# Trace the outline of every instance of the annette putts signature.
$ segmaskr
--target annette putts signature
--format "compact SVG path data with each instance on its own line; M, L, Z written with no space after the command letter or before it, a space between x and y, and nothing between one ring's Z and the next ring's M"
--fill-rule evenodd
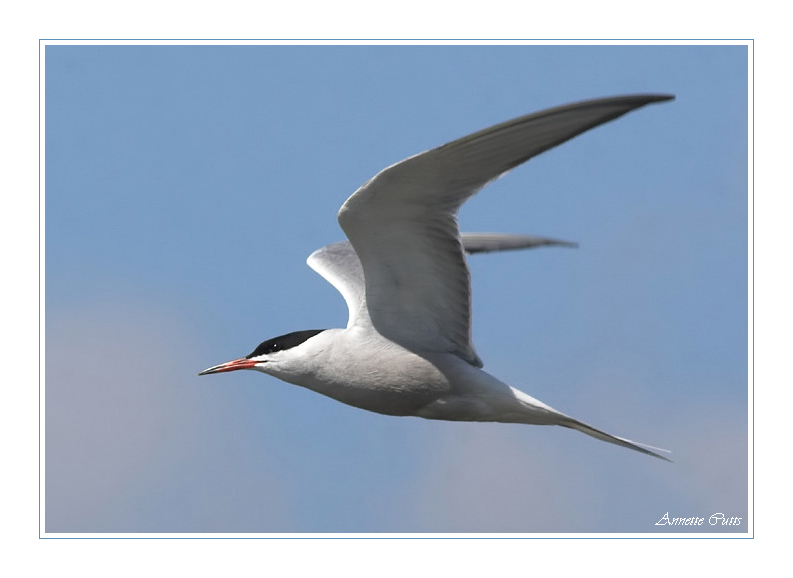
M703 525L705 519L697 516L685 518L670 518L668 512L654 525L673 525L677 526L694 525L696 526ZM711 526L720 525L740 525L742 517L728 517L721 513L715 513L708 518L708 522Z

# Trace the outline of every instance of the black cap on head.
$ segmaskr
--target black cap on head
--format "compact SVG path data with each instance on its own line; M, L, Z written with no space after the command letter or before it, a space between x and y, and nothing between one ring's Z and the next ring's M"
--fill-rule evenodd
M246 360L258 356L292 348L304 342L310 338L325 330L323 329L319 330L306 330L294 332L270 339L260 343L252 353L246 356Z

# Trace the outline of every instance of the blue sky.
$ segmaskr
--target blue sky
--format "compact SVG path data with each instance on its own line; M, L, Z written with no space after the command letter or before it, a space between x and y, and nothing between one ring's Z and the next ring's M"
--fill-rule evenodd
M286 47L282 46L47 46L46 51L46 342L46 532L670 532L653 524L663 517L738 515L745 523L737 528L703 527L706 531L747 530L747 490L747 48L739 46ZM249 353L261 340L293 330L345 326L346 306L335 290L304 264L313 249L344 238L334 216L344 199L380 169L413 154L515 116L581 99L637 92L673 93L677 100L639 110L535 158L480 193L460 212L462 230L540 234L576 241L581 247L472 257L475 344L488 372L569 414L609 432L673 450L672 466L561 428L434 422L366 413L252 371L197 378L198 370Z

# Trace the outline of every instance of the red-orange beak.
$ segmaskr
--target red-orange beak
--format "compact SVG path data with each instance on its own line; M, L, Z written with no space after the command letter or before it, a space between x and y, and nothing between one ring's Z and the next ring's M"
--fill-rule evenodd
M198 376L203 375L253 368L258 363L257 361L245 358L241 358L211 367L199 373Z

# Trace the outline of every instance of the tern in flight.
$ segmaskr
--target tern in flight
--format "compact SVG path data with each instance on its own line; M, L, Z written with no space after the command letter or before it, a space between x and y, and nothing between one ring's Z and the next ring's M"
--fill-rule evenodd
M463 203L492 181L535 156L586 131L643 106L672 99L670 95L641 94L588 100L516 118L406 159L382 170L349 197L338 212L338 220L349 240L321 248L309 256L307 263L341 293L349 309L347 328L298 331L263 341L248 356L208 368L198 375L254 369L356 407L383 414L442 420L494 422L564 426L603 440L666 460L663 450L611 435L562 413L485 372L471 340L471 289L466 254L566 243L544 238L493 234L460 234L456 215Z

